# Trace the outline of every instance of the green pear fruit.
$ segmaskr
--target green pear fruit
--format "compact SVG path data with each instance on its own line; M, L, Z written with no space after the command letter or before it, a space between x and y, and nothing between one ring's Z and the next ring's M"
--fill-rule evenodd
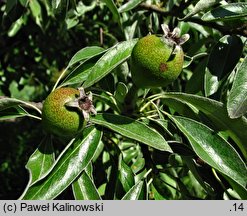
M42 123L45 130L53 134L64 137L71 137L75 135L83 129L84 118L81 112L77 109L65 106L67 102L73 101L77 98L79 98L80 94L79 90L72 88L67 87L61 88L55 90L48 95L44 102L42 112Z
M184 53L182 47L179 45L183 43L190 37L187 34L182 37L177 36L180 32L178 28L175 28L173 32L170 32L167 25L163 25L162 27L165 33L163 37L159 37L155 35L149 35L142 38L137 42L132 51L131 58L131 75L134 83L139 87L145 88L162 87L166 86L171 83L178 78L182 70L184 61Z

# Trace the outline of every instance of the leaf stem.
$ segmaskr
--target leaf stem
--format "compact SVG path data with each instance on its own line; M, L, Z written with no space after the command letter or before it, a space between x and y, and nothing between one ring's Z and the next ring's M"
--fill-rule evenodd
M34 115L28 114L27 116L38 120L42 120L43 119L39 117Z
M57 88L58 84L64 76L67 71L69 67L70 66L67 66L60 75L55 84L52 90L53 91Z
M143 179L147 178L148 175L152 172L152 168L151 168L144 174Z
M21 106L28 107L32 107L34 109L40 114L42 114L42 111L38 108L36 104L38 103L31 102L27 102L21 101L23 103L19 105Z
M157 95L153 95L146 99L150 100L146 103L145 104L140 110L140 112L144 112L142 111L151 104L155 104L152 102L154 101L164 97L164 95L162 94L155 94Z

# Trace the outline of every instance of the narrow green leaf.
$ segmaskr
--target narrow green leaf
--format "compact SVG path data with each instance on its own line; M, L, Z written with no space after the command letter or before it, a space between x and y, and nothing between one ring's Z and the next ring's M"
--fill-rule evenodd
M227 107L228 113L231 118L236 118L240 117L246 113L247 109L247 62L247 58L246 56L243 62L240 66L236 74L236 76L234 80L232 88L229 95L227 103Z
M26 107L34 109L40 113L41 113L41 110L31 103L26 101L21 100L14 98L4 97L0 97L0 111L13 107L20 105L24 105Z
M220 0L199 0L196 4L192 11L189 13L183 18L180 20L184 20L187 19L200 12L201 11L207 10L208 9L212 6L220 2Z
M101 200L101 198L93 181L93 180L85 170L81 173L81 174L79 178L75 181L73 182L72 187L74 196L76 200Z
M208 97L213 94L218 90L221 83L218 77L213 75L208 69L209 68L206 68L204 78L204 91L206 96Z
M112 13L115 20L118 22L119 26L121 26L121 22L120 15L115 4L113 0L103 0Z
M137 41L138 40L131 40L129 41L125 41L117 44L106 52L97 62L92 69L92 70L84 84L83 83L84 88L87 88L91 86L100 80L113 70L115 68L119 65L121 64L130 57L132 50Z
M1 111L0 112L0 121L3 120L12 119L22 117L28 116L29 115L28 112L21 107L17 106L18 107L15 107Z
M17 106L23 103L25 101L22 101L18 99L6 97L1 97L0 100L0 111L5 110L3 109L7 109L11 107Z
M71 59L68 65L68 67L69 67L81 61L86 60L90 58L94 57L105 52L105 49L101 47L95 46L90 46L92 47L87 47L83 48L76 53Z
M114 95L117 101L121 103L123 103L125 99L126 95L128 91L128 89L126 85L124 83L120 82L117 84L116 90Z
M28 189L24 195L22 195L21 199L28 200L32 199L39 200L48 200L56 198L62 192L76 179L89 163L92 159L97 148L99 142L101 138L101 132L93 127L89 127L84 129L83 133L78 135L65 149L60 155L56 161L54 166L52 170L42 179L34 184L30 187Z
M222 79L234 69L240 58L242 54L243 46L242 40L237 36L231 36L227 35L227 36L222 37L219 41L214 47L211 53L210 54L206 72L205 77L205 84L204 82L206 96L209 96L215 93L218 89L220 85Z
M144 10L143 12L139 12L134 15L135 18L136 16L135 20L132 25L128 26L125 26L124 31L124 33L126 40L130 40L134 38L136 32L138 27L138 18L141 19L140 17L141 17L140 13L144 13Z
M123 200L137 200L141 199L141 195L143 192L145 186L144 181L140 181L134 185L124 196L122 199Z
M21 28L25 23L25 15L22 16L13 23L12 24L9 29L8 31L8 35L9 37L13 37L18 33Z
M152 128L149 127L143 123L125 116L110 114L104 113L106 114L99 114L93 117L93 115L90 120L93 123L101 125L110 129L122 135L140 142L162 151L165 151L172 152L171 148L170 147L167 143L165 139L156 131Z
M247 142L246 144L247 136L247 119L243 117L236 119L231 119L228 115L227 110L224 104L220 102L204 97L190 94L180 93L165 93L161 95L161 97L166 98L172 98L183 101L183 102L187 103L205 114L212 122L217 129L223 131L227 131L230 136L236 143L244 155L247 160Z
M55 161L55 157L51 138L50 136L46 136L41 142L37 149L34 152L30 157L26 165L26 169L28 169L29 173L29 186L33 184L38 180L44 177L48 172L51 168Z
M237 152L227 141L222 138L212 130L203 124L187 118L175 116L177 117L171 117L171 118L177 126L184 134L188 139L192 147L196 153L201 159L220 172L224 174L238 183L244 187L246 187L247 181L247 168L245 164Z
M221 21L233 19L238 19L242 17L246 17L247 15L247 3L239 2L237 3L231 3L224 5L222 5L208 12L202 16L202 20L207 21L216 21L221 20Z
M87 78L88 76L91 72L91 70L95 63L95 60L91 59L88 59L83 62L69 73L69 74L63 81L60 85L60 87L63 86L79 84L83 83Z
M123 161L122 156L120 156L119 165L119 178L121 183L123 187L126 192L130 190L133 185L134 187L135 182L134 177L134 173L133 173L131 168Z
M118 9L119 13L127 12L128 11L133 9L143 2L145 0L133 0L129 1L123 5Z
M29 5L31 10L31 12L34 18L37 25L41 27L42 27L42 14L41 7L38 1L36 0L31 0L33 1L29 1Z

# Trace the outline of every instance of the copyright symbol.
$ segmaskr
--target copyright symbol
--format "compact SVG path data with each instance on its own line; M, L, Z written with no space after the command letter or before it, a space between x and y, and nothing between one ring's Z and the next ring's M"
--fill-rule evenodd
M5 208L3 208L5 213L10 212L11 212L15 213L16 211L16 204L15 203L11 204L9 203L5 203L3 207Z

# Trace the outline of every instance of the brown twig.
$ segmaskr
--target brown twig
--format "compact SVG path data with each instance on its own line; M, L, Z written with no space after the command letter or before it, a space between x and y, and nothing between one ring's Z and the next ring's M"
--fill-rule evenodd
M149 11L158 13L164 16L170 16L174 15L174 12L170 11L166 11L163 9L155 5L145 4L147 3L143 3L138 6L141 8Z

